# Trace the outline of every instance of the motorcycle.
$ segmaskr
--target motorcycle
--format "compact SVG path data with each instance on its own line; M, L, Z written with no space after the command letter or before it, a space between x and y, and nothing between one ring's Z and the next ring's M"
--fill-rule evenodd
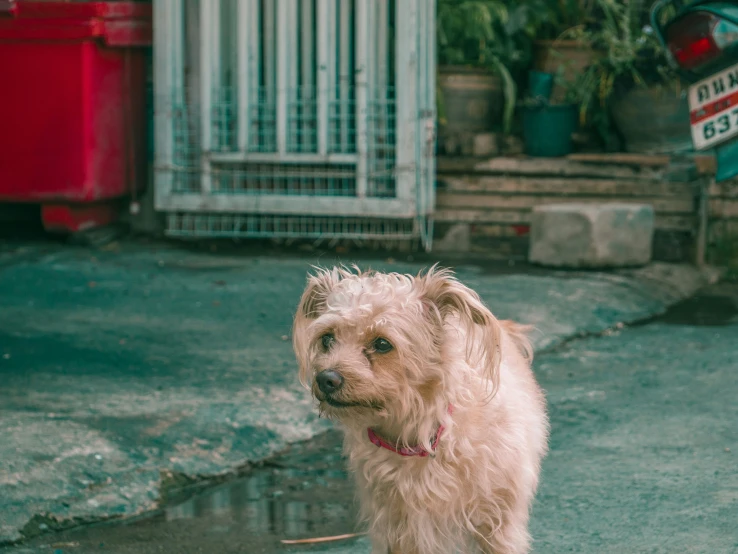
M716 181L723 181L738 175L738 0L698 0L686 3L678 0L660 0L651 8L651 24L658 39L666 49L672 65L683 80L689 84L688 97L692 138L695 150L700 151L714 150L717 164Z

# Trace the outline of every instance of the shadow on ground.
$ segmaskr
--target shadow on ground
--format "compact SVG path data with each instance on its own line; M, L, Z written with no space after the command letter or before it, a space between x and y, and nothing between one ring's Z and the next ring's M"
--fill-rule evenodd
M165 501L161 509L147 517L122 524L101 524L43 537L23 547L21 551L43 552L56 550L81 554L107 552L144 554L158 552L246 552L258 554L280 551L282 539L298 539L340 535L354 530L356 519L353 487L341 453L341 433L333 429L307 442L294 445L245 476L213 487L183 490Z

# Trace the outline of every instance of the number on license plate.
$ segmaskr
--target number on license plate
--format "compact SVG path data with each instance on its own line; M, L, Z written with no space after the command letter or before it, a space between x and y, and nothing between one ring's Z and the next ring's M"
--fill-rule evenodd
M738 135L738 65L735 65L690 86L689 93L689 99L691 126L692 135L695 148L701 150L711 148Z
M705 122L702 128L702 135L705 141L711 141L717 137L729 133L738 127L738 107L730 112L720 115L716 119Z

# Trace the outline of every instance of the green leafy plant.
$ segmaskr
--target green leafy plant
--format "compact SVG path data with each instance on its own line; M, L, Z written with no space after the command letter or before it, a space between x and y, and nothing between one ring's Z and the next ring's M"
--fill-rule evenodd
M439 53L439 64L444 65L461 65L486 69L499 76L502 82L505 102L503 113L503 130L509 133L516 104L517 88L513 73L529 64L532 51L532 42L540 23L539 17L530 5L509 0L438 0L437 21L437 38ZM439 94L439 116L442 121L443 99Z
M610 126L609 107L614 95L623 94L633 87L645 87L660 86L674 89L675 94L679 94L679 81L668 63L666 54L650 27L643 25L643 3L633 0L626 3L615 0L596 0L595 13L597 23L584 27L572 27L561 36L588 42L598 53L588 67L580 74L571 88L574 93L574 99L580 104L580 118L583 123L588 123L595 127L607 142L607 134L611 133Z
M529 5L538 13L545 13L537 39L557 39L563 34L570 32L574 29L585 29L595 21L595 13L598 2L597 0L528 0Z

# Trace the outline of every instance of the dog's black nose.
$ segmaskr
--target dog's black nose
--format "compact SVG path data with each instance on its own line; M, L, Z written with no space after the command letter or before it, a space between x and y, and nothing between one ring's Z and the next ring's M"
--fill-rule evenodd
M341 374L334 370L323 370L316 377L316 381L320 390L326 395L330 395L336 392L343 386L344 381Z

